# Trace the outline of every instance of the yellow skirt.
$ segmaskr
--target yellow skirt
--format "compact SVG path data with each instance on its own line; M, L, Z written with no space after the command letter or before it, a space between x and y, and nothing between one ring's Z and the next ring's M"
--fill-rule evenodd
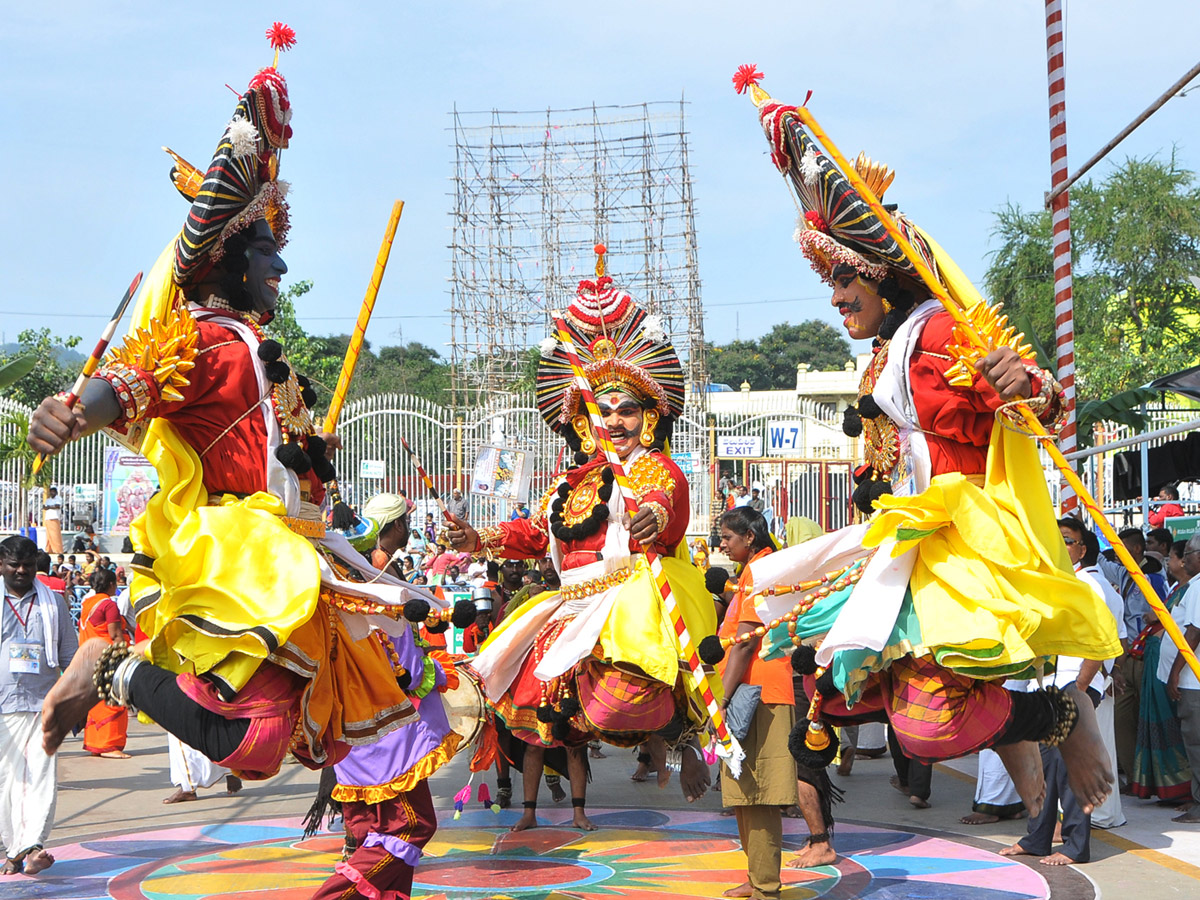
M1121 653L1114 619L1102 598L1074 573L1061 537L1033 440L999 425L993 429L985 481L981 488L960 472L936 476L927 490L914 497L885 496L876 504L883 509L863 539L864 546L877 546L886 536L896 537L895 556L917 545L919 553L909 582L923 646L930 647L938 663L971 677L999 677L1021 671L1040 659L1058 654L1095 660L1113 659Z
M618 667L634 667L642 673L673 688L681 672L680 650L674 626L667 613L648 563L642 555L633 559L634 572L619 588L610 612L601 629L598 642L603 660ZM663 557L660 562L694 644L716 631L715 605L705 586L703 574L686 560ZM507 629L518 627L523 618L549 600L554 594L541 594L533 602L525 603L500 623L481 649L501 640ZM683 681L691 707L702 712L705 706L700 688L695 684L687 665L683 663ZM719 702L721 695L720 680L710 676L709 681ZM533 647L526 647L517 652L527 652Z
M150 427L143 450L158 472L162 487L130 529L134 550L151 558L151 569L135 566L131 590L139 626L151 639L151 661L172 671L215 674L235 691L241 689L263 659L281 647L295 629L310 619L315 612L321 580L318 556L311 543L288 530L280 518L285 512L282 502L271 494L257 493L241 500L225 495L213 506L203 486L200 459L165 420L157 419Z

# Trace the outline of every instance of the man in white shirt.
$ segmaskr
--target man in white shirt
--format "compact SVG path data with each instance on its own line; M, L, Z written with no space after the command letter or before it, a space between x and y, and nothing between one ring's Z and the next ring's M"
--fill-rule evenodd
M78 638L64 598L35 579L37 548L32 539L14 535L0 542L0 685L0 836L7 855L0 875L34 874L50 866L55 860L43 847L53 823L56 801L57 755L47 756L41 744L41 709L43 700L78 651Z
M48 489L43 502L43 523L46 536L45 551L51 554L63 553L61 521L62 502L58 495L57 488L52 486Z
M1174 822L1192 824L1200 823L1200 683L1173 642L1165 635L1161 645L1158 674L1159 679L1167 684L1167 695L1176 702L1185 749L1192 772L1191 792L1194 805L1192 809L1174 818ZM1184 567L1192 578L1182 600L1175 607L1172 614L1194 652L1200 642L1200 576L1200 533L1189 539L1183 558Z

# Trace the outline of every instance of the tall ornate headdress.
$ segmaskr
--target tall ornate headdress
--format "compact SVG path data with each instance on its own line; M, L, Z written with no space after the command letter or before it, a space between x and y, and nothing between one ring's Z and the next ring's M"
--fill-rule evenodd
M680 361L657 316L647 314L628 293L614 286L611 278L605 274L604 245L597 244L597 279L580 281L576 296L563 315L591 388L598 395L607 390L619 390L636 396L647 408L655 409L663 419L681 415L684 401L684 375ZM537 405L545 421L557 432L582 411L579 393L570 363L559 339L552 335L541 342L536 384Z
M771 149L772 163L790 180L801 210L795 237L806 257L823 280L832 286L832 269L839 264L850 265L865 277L879 281L891 270L915 276L915 270L893 238L839 169L817 146L795 116L796 107L779 104L757 85L763 74L753 65L740 66L732 81L739 94L749 90ZM895 177L893 171L861 153L853 165L879 199ZM933 253L917 227L902 215L895 216L899 225L936 274L937 268Z
M247 228L260 219L266 219L280 247L285 244L288 229L287 184L278 179L280 152L287 147L292 133L290 123L292 113L285 78L276 70L279 52L295 45L295 31L278 21L265 33L276 53L272 66L259 70L241 96L209 166L203 173L165 147L176 162L170 173L176 187L192 204L182 231L175 244L174 281L181 286L197 282L223 254L225 241L230 235Z

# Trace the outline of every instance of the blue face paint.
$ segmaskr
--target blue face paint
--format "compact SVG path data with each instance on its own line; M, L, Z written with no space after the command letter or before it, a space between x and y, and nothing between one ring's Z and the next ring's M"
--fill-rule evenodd
M247 236L249 245L245 253L248 265L245 275L245 286L255 312L262 314L273 313L277 301L280 279L289 270L280 255L278 246L266 220L257 220Z

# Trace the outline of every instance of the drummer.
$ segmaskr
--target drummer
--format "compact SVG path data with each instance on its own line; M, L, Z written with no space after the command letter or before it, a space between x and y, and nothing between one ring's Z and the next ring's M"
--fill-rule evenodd
M494 602L492 589L485 585L473 588L472 597L476 610L476 617L475 622L464 630L463 637L463 652L472 655L476 654L483 643L491 633L493 618Z

